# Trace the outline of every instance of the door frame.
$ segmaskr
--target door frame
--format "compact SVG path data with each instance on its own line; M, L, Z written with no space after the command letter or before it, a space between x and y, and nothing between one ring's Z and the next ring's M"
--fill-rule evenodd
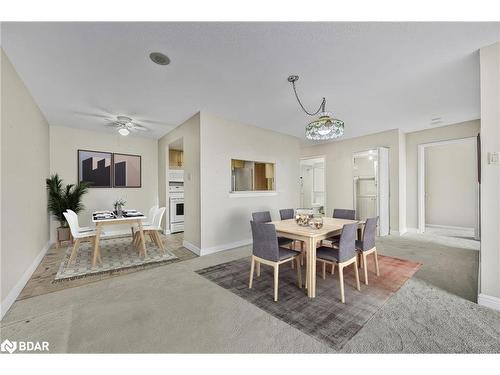
M324 179L323 178L324 200L324 213L326 217L327 215L327 162L327 158L325 154L321 155L311 156L306 156L300 157L299 162L299 178L301 174L301 163L303 160L318 159L323 159ZM303 202L300 202L301 197L300 196L300 191L299 193L299 206L301 206Z
M476 136L453 139L418 144L417 163L417 174L418 214L418 233L425 233L425 151L427 147L466 142L473 142L475 151L474 156L475 165L477 165L477 136ZM475 235L476 239L479 239L479 219L480 215L479 200L479 185L476 179L476 186L477 208L476 216Z

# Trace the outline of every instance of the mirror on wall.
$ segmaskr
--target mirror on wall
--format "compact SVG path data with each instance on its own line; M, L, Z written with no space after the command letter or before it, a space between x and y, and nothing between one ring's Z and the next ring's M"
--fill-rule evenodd
M252 161L236 159L231 159L231 192L260 191L275 191L275 164L268 162Z

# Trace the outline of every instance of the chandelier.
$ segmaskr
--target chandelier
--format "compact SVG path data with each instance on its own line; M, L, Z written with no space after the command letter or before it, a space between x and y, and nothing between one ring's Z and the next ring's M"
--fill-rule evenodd
M307 124L305 131L306 138L312 140L327 140L339 138L344 135L344 122L333 117L332 113L325 111L326 103L326 99L323 98L318 110L314 112L308 112L301 102L298 96L295 83L300 77L296 75L292 75L288 77L288 81L292 84L295 96L300 106L305 113L310 116L314 116L318 115L318 118Z

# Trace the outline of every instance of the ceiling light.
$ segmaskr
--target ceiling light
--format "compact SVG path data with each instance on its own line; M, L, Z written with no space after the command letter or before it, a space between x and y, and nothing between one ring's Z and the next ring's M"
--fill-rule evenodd
M159 52L151 52L149 56L151 60L155 63L159 65L166 65L170 64L170 59L166 55Z
M323 98L319 108L314 112L308 112L300 101L296 90L295 83L299 78L297 75L292 75L288 77L288 81L292 84L296 98L300 106L305 113L310 116L314 116L319 115L319 118L309 123L306 127L305 134L307 139L314 140L327 140L341 137L344 133L344 122L338 119L335 119L330 112L325 112L326 103L326 99Z
M121 128L118 130L119 134L123 136L127 136L130 132L128 129L123 127L124 128Z

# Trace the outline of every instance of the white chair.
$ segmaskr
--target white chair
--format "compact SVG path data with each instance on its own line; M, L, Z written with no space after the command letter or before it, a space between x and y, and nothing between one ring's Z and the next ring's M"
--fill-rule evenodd
M162 207L157 209L153 217L152 224L143 226L143 232L149 235L152 241L161 249L165 251L160 235L159 236L159 231L161 231L161 221L167 207ZM134 243L138 243L139 239L139 235L140 234L136 233L134 239Z
M150 208L149 213L145 220L147 220L142 222L143 227L144 226L147 226L152 225L155 214L159 207L158 205L155 205ZM135 237L135 226L133 226L131 228L132 236L133 240Z
M93 246L94 244L96 234L95 230L79 231L78 220L75 213L64 212L63 214L70 227L71 234L75 240L73 248L68 264L69 265L75 258L80 245L81 240L88 238ZM101 263L101 258L98 252L97 257Z
M79 224L78 220L78 216L75 212L70 209L67 209L66 212L73 216L75 219L76 224L78 229L78 232L88 232L94 230L95 230L95 228L89 227L80 227Z

